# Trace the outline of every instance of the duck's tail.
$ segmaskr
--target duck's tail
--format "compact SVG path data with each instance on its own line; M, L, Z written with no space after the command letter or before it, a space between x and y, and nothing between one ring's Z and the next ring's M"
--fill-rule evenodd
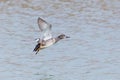
M37 54L39 52L40 48L40 43L38 43L35 47L33 51L37 52L35 53Z

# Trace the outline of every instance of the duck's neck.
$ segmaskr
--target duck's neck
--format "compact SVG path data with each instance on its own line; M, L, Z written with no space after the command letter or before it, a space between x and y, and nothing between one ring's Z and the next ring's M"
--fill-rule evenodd
M55 43L56 43L61 40L60 38L56 37L55 39Z

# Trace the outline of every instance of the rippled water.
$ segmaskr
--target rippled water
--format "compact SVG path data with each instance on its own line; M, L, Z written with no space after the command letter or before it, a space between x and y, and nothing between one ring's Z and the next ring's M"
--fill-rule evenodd
M0 79L3 80L120 80L120 75L119 77L120 71L120 35L119 37L120 31L120 0L19 0L21 1L15 0L0 0L0 37L1 35L0 42L0 55L1 53L0 60ZM64 33L70 36L70 39L65 39L50 47L40 51L38 55L34 55L33 49L36 44L34 39L39 37L40 35L37 23L37 18L40 17L46 20L53 25L52 29L55 38L58 34Z

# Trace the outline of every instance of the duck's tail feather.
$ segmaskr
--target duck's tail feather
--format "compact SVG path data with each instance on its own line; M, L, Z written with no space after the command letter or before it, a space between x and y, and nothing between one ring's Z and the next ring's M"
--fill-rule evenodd
M37 52L36 53L36 55L39 51L40 47L40 43L38 43L35 47L33 51Z
M40 51L38 49L38 52L37 50L35 54L36 54Z

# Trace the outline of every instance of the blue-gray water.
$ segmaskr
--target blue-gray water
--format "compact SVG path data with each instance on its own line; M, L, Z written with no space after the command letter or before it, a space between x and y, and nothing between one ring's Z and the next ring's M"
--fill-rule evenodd
M3 80L120 80L120 0L1 0L0 3L0 56L0 79ZM32 52L34 47L36 43L34 39L41 37L37 23L37 18L40 17L51 23L53 27L52 28L54 38L59 34L64 33L72 38L62 40L56 44L49 47L45 49L40 51L38 55Z

